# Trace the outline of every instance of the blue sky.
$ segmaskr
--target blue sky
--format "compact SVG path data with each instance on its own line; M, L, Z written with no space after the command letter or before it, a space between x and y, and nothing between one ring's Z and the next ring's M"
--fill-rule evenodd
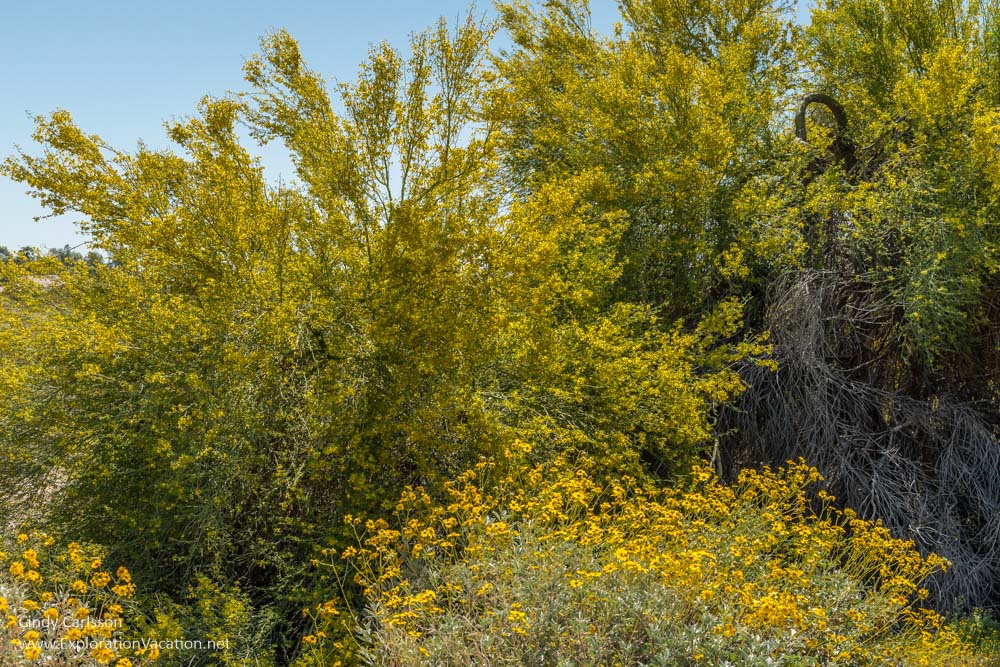
M2 0L0 4L0 156L12 154L16 143L33 153L31 116L61 108L69 110L85 132L96 133L117 147L130 148L140 139L154 147L164 146L163 121L192 113L201 96L245 89L240 72L243 60L256 51L259 36L274 28L286 27L298 41L311 67L329 77L350 81L371 44L385 39L403 48L411 31L425 28L443 16L453 21L468 12L469 0L436 0L432 3L397 0L341 0L280 3L274 0L175 0L167 2L92 0L88 2L57 0L36 3ZM22 185L0 177L0 244L14 249L28 244L52 248L83 243L85 239L76 233L72 218L33 222L43 211ZM595 26L610 26L618 16L612 0L592 0ZM275 150L263 155L270 175L291 177L289 164ZM479 1L475 11L493 13L491 2Z

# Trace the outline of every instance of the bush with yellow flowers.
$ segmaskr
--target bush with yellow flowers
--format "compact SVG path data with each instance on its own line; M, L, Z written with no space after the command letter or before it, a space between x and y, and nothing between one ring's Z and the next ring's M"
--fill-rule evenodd
M56 539L42 532L32 530L3 541L0 553L0 611L5 619L0 638L0 665L18 665L38 663L75 666L111 665L115 667L140 667L157 659L160 650L154 645L147 648L128 636L125 618L135 592L130 572L123 566L113 571L105 568L100 548L73 542L62 549L56 549Z
M445 499L435 502L422 488L407 489L397 505L393 521L350 519L358 541L329 566L342 568L362 590L366 605L353 648L377 665L489 664L494 665L620 664L809 665L845 664L968 665L980 659L940 615L919 606L926 593L920 583L949 564L935 555L921 556L911 542L894 538L879 523L862 520L850 509L836 509L831 496L806 492L822 481L816 470L799 461L779 470L744 471L733 486L722 484L710 469L695 466L686 485L666 490L634 478L601 482L587 459L564 457L533 465L524 458L530 448L518 442L503 465L484 462L447 485ZM330 647L314 635L317 652L346 653L349 646Z

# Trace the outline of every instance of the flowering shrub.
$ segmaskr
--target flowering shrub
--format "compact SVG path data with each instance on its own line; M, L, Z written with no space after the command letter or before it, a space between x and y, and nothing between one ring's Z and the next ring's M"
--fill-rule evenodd
M453 29L442 23L413 40L409 56L381 45L361 67L359 82L328 89L324 77L309 69L295 40L283 30L267 36L245 70L252 94L204 101L195 116L168 126L171 150L119 150L79 127L65 110L37 119L38 155L19 154L1 162L0 172L23 182L55 210L78 212L93 246L114 259L102 265L0 261L0 514L19 511L32 498L48 530L68 538L107 545L144 573L144 594L162 607L184 606L202 574L234 601L237 621L187 623L193 614L168 612L173 633L250 637L280 664L291 660L301 637L301 595L300 565L325 546L345 547L343 515L382 513L409 483L435 487L499 448L513 428L555 452L575 445L609 464L635 468L651 457L666 471L682 468L710 441L713 406L744 390L736 365L768 354L763 334L743 333L740 296L664 317L659 306L619 295L614 287L624 267L618 245L627 223L620 211L593 207L590 195L613 200L620 190L603 167L569 175L526 197L501 178L500 130L483 112L496 80L487 47L494 28L471 18ZM290 151L302 188L271 183L238 129L249 126L254 140L281 140ZM381 165L408 178L385 180ZM696 242L691 252L704 257L712 248Z
M894 538L882 526L833 507L833 498L821 491L814 506L805 489L822 478L802 461L780 470L744 471L734 486L722 485L711 470L696 466L686 489L658 489L633 478L598 484L586 460L573 462L567 455L549 463L530 465L521 456L528 448L519 443L507 473L484 461L446 487L446 500L436 503L420 488L408 489L397 504L394 522L350 520L358 535L358 545L341 553L368 603L360 648L376 664L700 664L973 664L972 651L936 613L919 607L924 578L949 564L937 556L922 557L911 542Z
M105 569L101 552L95 547L71 543L63 550L54 550L55 540L43 532L32 531L8 540L0 554L0 610L5 618L3 629L0 633L0 665L18 665L38 662L71 666L112 665L116 667L135 667L148 664L157 659L160 650L154 645L148 649L120 650L126 634L123 617L136 590L127 568L119 567L113 573Z

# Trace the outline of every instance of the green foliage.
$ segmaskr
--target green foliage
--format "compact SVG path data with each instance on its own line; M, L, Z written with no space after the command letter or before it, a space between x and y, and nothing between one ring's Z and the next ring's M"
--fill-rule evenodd
M1000 627L993 613L980 609L975 609L967 615L954 618L952 624L958 634L978 652L987 655L1000 655Z
M150 641L166 647L161 651L160 662L167 664L187 665L207 660L209 664L222 666L251 664L262 667L275 664L275 634L282 621L269 609L256 610L248 596L237 587L225 590L206 576L198 574L180 603L160 595L143 601L146 608L154 611L135 625L136 632ZM203 643L200 648L186 648L185 642L195 638Z

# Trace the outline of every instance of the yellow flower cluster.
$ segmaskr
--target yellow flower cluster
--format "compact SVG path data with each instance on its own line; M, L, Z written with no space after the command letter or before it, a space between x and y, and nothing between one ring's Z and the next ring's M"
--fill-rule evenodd
M52 661L67 665L113 665L117 667L138 667L158 659L158 648L141 649L130 659L113 651L113 640L123 638L125 609L135 591L129 570L120 566L114 576L101 569L102 561L94 547L71 543L63 550L54 549L55 539L39 530L18 534L6 552L0 552L0 610L5 620L0 639L0 664L11 665L41 661Z
M833 498L824 492L815 506L806 491L823 479L801 460L779 470L743 471L733 486L721 484L711 469L695 467L685 488L663 489L636 478L599 483L591 473L590 461L563 456L545 465L526 462L530 447L518 442L501 465L483 462L445 487L445 498L435 502L422 488L407 489L396 506L395 521L350 519L358 544L340 555L352 568L377 622L376 649L403 661L446 660L461 654L460 646L487 639L523 656L540 655L554 642L565 651L607 642L611 656L633 648L636 641L659 642L650 631L643 640L613 638L626 625L645 624L688 639L675 657L680 663L697 655L706 660L805 657L823 664L973 664L972 653L938 615L917 606L927 594L921 583L949 564L937 556L922 557L912 542L894 538L883 526L834 507Z

